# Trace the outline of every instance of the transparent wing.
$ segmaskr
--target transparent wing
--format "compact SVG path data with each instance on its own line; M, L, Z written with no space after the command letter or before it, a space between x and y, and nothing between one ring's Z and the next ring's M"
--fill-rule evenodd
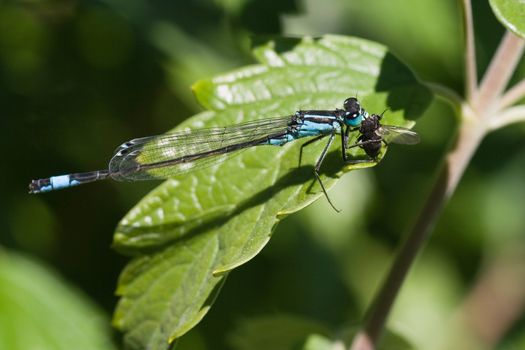
M401 127L390 125L383 125L375 132L379 135L388 143L392 143L412 145L420 142L420 138L417 133L409 129Z
M178 174L203 168L220 162L246 148L252 146L254 142L267 136L287 132L287 127L291 120L291 116L273 118L244 123L228 127L193 130L171 133L163 135L138 138L124 143L117 148L109 164L110 175L117 180L143 180L168 178Z

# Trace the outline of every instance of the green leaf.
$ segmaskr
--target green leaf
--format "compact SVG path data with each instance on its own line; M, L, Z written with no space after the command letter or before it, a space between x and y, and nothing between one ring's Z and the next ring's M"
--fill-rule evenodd
M230 159L212 167L173 178L163 183L144 198L122 219L115 233L114 245L118 250L137 256L122 273L117 292L121 298L114 317L115 325L124 331L126 345L132 349L165 349L167 343L181 336L199 322L209 308L228 271L250 260L266 245L276 224L286 216L306 206L322 196L319 185L314 181L313 167L326 142L318 142L305 149L302 165L298 167L299 147L303 140L280 147L253 147ZM411 126L413 122L405 120L417 118L426 108L432 97L429 91L417 81L411 71L379 44L360 39L340 36L326 36L317 40L306 38L285 52L277 52L273 43L257 48L255 54L260 63L194 84L194 91L199 102L209 110L190 119L177 128L198 128L229 125L251 120L292 114L299 109L340 109L345 98L357 95L369 112L381 113L386 109L384 124ZM321 169L321 177L328 190L345 171L375 165L368 163L343 167L339 142L334 142ZM351 156L364 157L364 152L356 147L350 150Z
M490 4L493 11L500 22L509 30L513 32L520 37L525 38L525 2L522 0L490 0Z
M326 335L330 333L326 327L314 321L296 316L288 315L273 315L271 316L263 316L255 318L242 319L237 328L229 337L229 341L232 349L239 350L266 350L271 343L271 350L280 350L299 349L311 333Z
M340 342L336 344L328 338L317 334L311 334L307 339L301 350L324 350L345 349L345 345Z
M414 350L417 348L403 336L393 331L386 330L380 340L377 349L380 350Z
M109 350L114 348L111 342L109 322L86 298L79 293L66 286L64 282L53 273L36 263L24 257L0 250L0 349L21 350L31 349L76 350L86 349Z

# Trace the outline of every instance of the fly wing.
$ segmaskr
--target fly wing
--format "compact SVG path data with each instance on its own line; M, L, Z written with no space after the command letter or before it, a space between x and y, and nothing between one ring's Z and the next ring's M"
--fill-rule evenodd
M110 175L117 180L134 180L164 179L179 174L195 170L218 163L246 148L251 146L250 142L275 134L287 132L287 127L291 120L290 116L260 120L227 127L184 131L135 139L122 144L116 150L109 164Z
M419 135L415 132L409 129L401 127L390 125L383 125L375 132L379 135L388 143L393 143L411 145L419 143L420 139Z

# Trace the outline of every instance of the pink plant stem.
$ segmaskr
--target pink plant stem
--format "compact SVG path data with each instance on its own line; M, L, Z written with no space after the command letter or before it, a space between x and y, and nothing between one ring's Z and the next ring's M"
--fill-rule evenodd
M498 107L496 102L503 92L507 85L514 71L522 56L525 45L525 41L508 30L504 36L484 76L472 107L481 114L486 117L490 116L490 112L494 107Z

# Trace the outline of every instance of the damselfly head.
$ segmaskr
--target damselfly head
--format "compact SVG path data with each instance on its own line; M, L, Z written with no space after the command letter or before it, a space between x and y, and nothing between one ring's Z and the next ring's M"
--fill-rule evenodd
M351 115L357 115L361 112L361 107L359 101L354 97L349 97L351 98L347 98L344 102L344 107L345 111Z
M344 121L346 125L353 127L359 126L365 114L366 114L362 108L358 100L354 97L350 97L344 101L344 110L345 108L344 117Z

